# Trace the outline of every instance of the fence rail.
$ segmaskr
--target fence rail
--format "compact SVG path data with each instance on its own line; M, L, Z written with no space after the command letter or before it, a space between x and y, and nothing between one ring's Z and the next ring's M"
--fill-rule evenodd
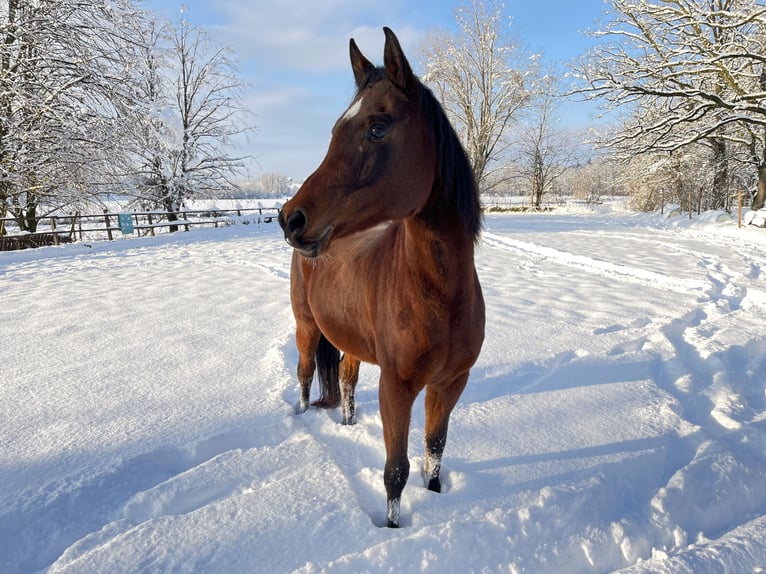
M38 230L32 233L20 231L15 218L0 218L0 251L21 249L79 241L104 239L113 240L118 237L136 234L154 236L157 232L188 231L193 227L209 225L215 227L239 222L244 223L269 223L276 219L279 213L279 207L257 207L251 208L188 210L176 212L144 211L118 212L105 211L101 214L90 214L52 215L41 218L38 222Z

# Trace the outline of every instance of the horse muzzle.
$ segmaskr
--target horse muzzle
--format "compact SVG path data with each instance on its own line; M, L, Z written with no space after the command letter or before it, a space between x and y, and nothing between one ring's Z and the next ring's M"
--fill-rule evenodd
M297 208L285 216L285 210L280 211L278 218L278 222L283 230L287 243L303 256L309 258L315 258L320 255L328 243L333 230L333 226L327 226L317 239L311 239L306 237L306 233L308 228L308 218L305 212L301 209Z

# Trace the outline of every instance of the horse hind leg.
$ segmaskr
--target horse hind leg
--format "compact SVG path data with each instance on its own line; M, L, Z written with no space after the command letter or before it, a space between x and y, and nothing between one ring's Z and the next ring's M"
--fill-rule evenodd
M299 414L305 412L311 406L330 408L337 406L340 399L338 368L340 360L340 352L324 336L313 322L305 321L299 323L296 332L296 344L299 356L298 360L297 375L300 387L300 399L295 411ZM315 371L318 375L320 398L310 403L310 393Z
M313 322L304 321L298 325L296 332L296 344L299 356L298 360L297 375L300 387L300 395L299 402L295 409L297 414L303 413L311 406L323 408L332 408L338 406L340 399L339 375L340 353L324 336ZM317 373L320 392L320 396L316 401L310 402L310 392L315 372ZM352 385L356 384L355 377Z
M468 372L456 378L451 384L441 387L427 387L425 401L425 433L424 437L425 449L425 463L423 471L425 485L430 491L441 492L441 469L443 453L446 444L450 415L468 381Z
M315 356L318 375L318 380L320 392L320 398L313 402L312 406L323 408L332 408L337 407L340 402L339 369L340 363L340 352L324 335L320 334Z
M315 362L312 356L304 358L300 357L297 373L300 389L299 401L295 408L296 414L302 414L308 410L310 403L310 391L315 369Z
M316 368L316 364L315 355L318 347L321 334L315 325L303 325L299 324L296 333L296 344L299 356L298 359L297 376L300 387L300 395L298 404L295 410L298 415L308 410L310 403L310 390Z
M354 357L345 353L340 363L340 387L341 407L344 425L352 425L356 423L355 404L354 392L358 380L360 361Z

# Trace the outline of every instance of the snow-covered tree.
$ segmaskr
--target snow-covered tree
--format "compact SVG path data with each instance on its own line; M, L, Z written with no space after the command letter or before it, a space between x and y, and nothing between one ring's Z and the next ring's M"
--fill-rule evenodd
M676 206L685 211L696 210L702 206L702 202L706 190L700 186L700 181L710 181L713 177L714 167L711 148L701 143L689 145L671 154L660 151L649 152L633 156L628 161L620 163L619 170L616 174L616 182L630 197L631 207L641 211L654 211L668 205Z
M534 58L524 59L522 51L510 33L510 23L504 15L504 5L496 0L472 0L470 5L458 8L455 12L457 31L454 35L445 33L432 36L423 49L421 56L426 69L423 79L436 93L460 136L472 165L480 189L484 189L489 181L495 180L491 173L493 161L501 158L507 149L507 129L519 119L520 112L529 104L531 94L534 89L533 80L536 76L536 63Z
M561 178L560 185L566 194L588 202L600 200L604 196L620 196L626 193L623 183L619 181L619 174L625 170L620 169L615 163L604 157L597 157L588 159L580 164L569 169Z
M110 171L109 165L119 154L119 139L114 137L120 122L121 110L131 100L131 88L124 80L132 66L134 41L125 35L126 23L140 14L131 0L1 0L0 5L0 215L10 211L22 229L35 231L41 208L50 209L77 203L96 186L103 184Z
M203 31L191 25L183 15L175 27L164 29L153 27L146 30L146 49L142 58L143 76L142 89L143 105L140 122L134 132L137 143L140 179L140 198L143 203L162 208L167 212L169 221L177 220L177 213L188 199L214 196L231 192L244 170L245 157L235 156L229 152L233 137L250 129L245 122L246 112L241 101L242 82L238 79L237 70L229 49L213 45Z
M170 38L169 23L151 19L136 32L141 39L141 46L133 80L137 96L136 106L127 112L131 121L125 122L125 134L131 148L131 162L126 169L127 180L133 180L136 187L136 200L146 208L164 206L163 198L167 197L172 173L172 159L177 154L169 124L173 115L172 102L166 88L169 65L169 52L167 45Z
M582 92L588 98L602 100L608 109L620 108L626 111L624 124L604 143L635 153L655 151L673 152L704 141L712 152L714 172L711 206L719 207L730 190L718 188L728 179L729 144L737 140L732 134L741 130L743 124L760 131L766 126L766 89L760 79L766 68L766 7L758 0L613 0L606 26L594 34L605 42L594 48L578 69ZM766 189L766 156L761 149L759 162L760 178L760 204Z
M0 0L0 217L10 212L22 230L34 231L42 212L94 201L100 193L128 190L137 186L146 202L175 214L186 198L213 194L231 185L243 166L242 160L225 152L231 138L242 130L239 80L228 49L212 47L203 33L182 20L175 29L154 21L132 0Z
M264 197L288 197L291 193L291 187L292 179L284 175L276 173L265 173L258 177L254 183L254 190Z

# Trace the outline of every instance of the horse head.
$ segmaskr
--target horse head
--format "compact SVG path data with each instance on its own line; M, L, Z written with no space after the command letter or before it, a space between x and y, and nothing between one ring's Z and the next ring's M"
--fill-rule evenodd
M285 204L278 219L287 240L301 255L311 258L321 255L332 241L382 223L412 216L422 209L427 202L433 186L436 164L434 142L420 111L419 101L425 88L414 75L395 35L390 29L385 28L384 67L376 68L360 51L353 39L350 43L350 58L357 89L351 104L335 124L326 156L313 174L309 176L294 197Z

